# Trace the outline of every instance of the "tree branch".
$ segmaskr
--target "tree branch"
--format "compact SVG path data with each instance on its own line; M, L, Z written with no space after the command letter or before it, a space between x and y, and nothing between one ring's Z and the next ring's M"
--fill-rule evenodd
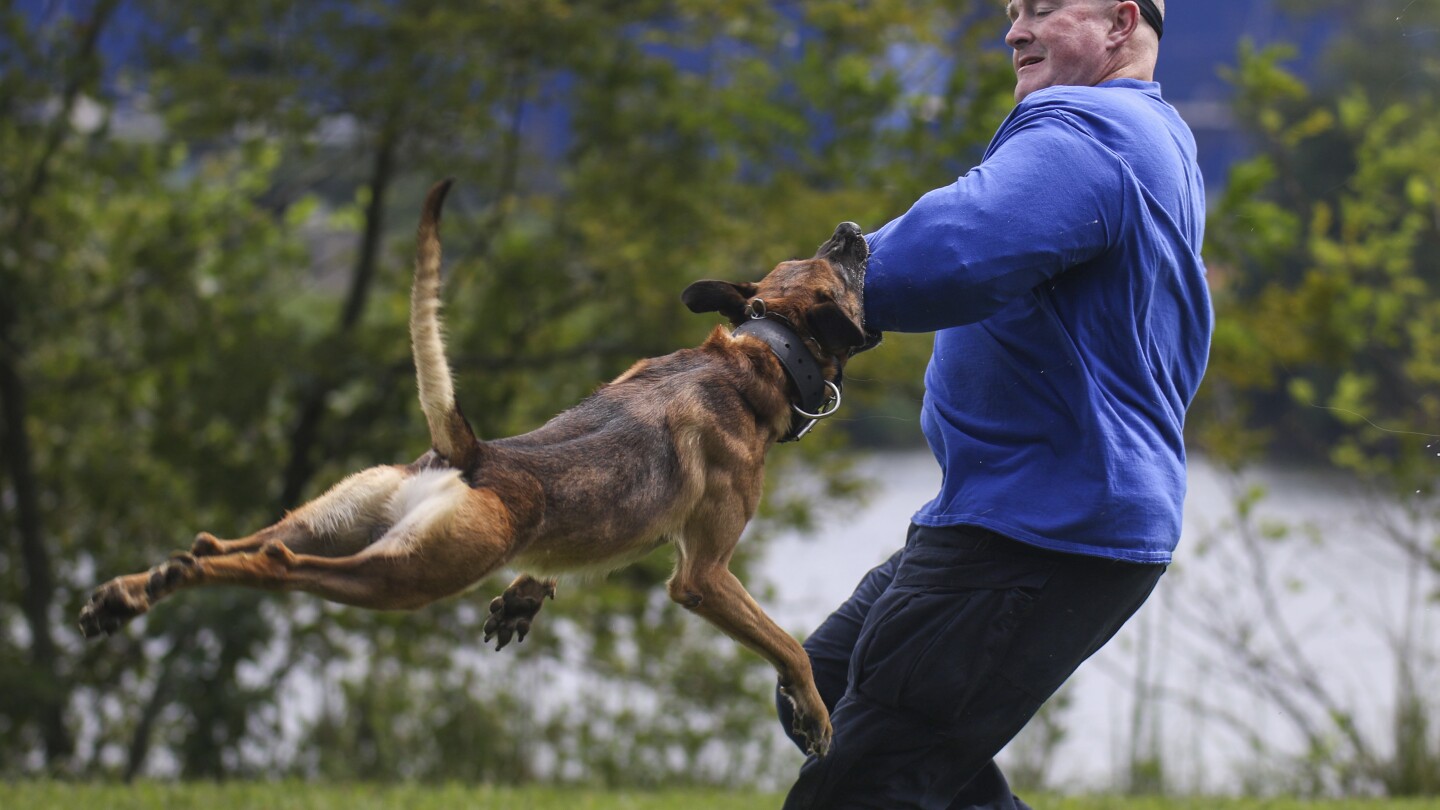
M17 343L18 316L13 289L0 299L0 433L4 438L3 465L14 491L17 529L24 580L21 604L31 636L31 662L46 686L34 693L47 764L52 768L73 752L73 741L63 719L68 687L58 668L58 652L50 627L49 614L54 598L55 583L51 556L46 544L35 461L28 431L29 403L22 367L25 349ZM48 124L37 159L19 197L13 202L15 213L7 242L14 246L16 273L28 264L37 201L46 192L54 160L67 137L71 134L70 119L81 91L95 70L98 38L118 5L118 0L102 0L96 6L71 61L62 91L60 108ZM18 285L18 279L10 279L6 286Z
M368 186L370 191L360 249L339 324L324 348L338 352L361 319L373 284L383 233L384 204L396 171L395 160L402 136L397 113L392 113L390 120L382 127ZM297 420L290 436L290 457L282 479L282 486L273 511L278 515L300 502L302 492L316 470L313 451L319 440L319 432L328 397L340 382L335 372L327 368L314 381L303 395Z

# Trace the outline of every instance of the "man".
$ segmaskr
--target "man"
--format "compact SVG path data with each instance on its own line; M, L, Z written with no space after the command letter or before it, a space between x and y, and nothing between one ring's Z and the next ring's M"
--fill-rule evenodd
M1145 600L1164 571L1179 537L1185 484L1184 415L1205 370L1212 319L1202 260L1204 193L1192 135L1152 80L1163 24L1163 0L1010 0L1007 43L1013 50L1017 106L995 135L981 164L952 185L927 194L909 211L874 234L866 287L866 326L883 330L936 332L921 423L943 473L941 492L915 514L905 549L868 574L854 593L805 643L836 731L830 754L806 760L785 808L1022 808L992 759L1085 659L1101 647ZM790 707L780 699L781 719L789 727Z

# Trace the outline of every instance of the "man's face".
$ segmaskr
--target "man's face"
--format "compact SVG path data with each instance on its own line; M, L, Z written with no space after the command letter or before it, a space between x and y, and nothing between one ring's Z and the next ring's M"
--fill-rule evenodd
M1106 43L1111 28L1114 3L1109 0L1010 0L1006 10L1012 25L1004 40L1013 50L1012 61L1017 77L1015 96L1017 102L1037 90L1053 86L1091 86L1104 79L1111 55Z

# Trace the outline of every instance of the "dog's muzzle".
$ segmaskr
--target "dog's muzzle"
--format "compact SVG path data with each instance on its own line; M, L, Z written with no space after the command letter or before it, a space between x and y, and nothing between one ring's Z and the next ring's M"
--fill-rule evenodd
M847 221L839 224L832 235L820 248L817 255L844 266L848 269L862 269L870 251L860 228L856 223Z
M857 291L863 289L868 258L870 251L859 224L847 221L839 224L829 239L820 246L816 256L826 259L842 272L850 289ZM882 341L883 335L878 331L865 327L865 343L851 352L852 356L875 347Z

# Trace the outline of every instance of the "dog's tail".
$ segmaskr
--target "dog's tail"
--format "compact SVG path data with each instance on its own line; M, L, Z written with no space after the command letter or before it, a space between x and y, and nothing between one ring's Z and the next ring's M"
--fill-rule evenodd
M463 470L472 468L478 461L480 446L471 426L461 412L456 401L452 376L446 357L440 321L441 251L438 229L443 203L453 181L447 178L435 184L426 196L418 229L414 280L411 299L410 330L420 399L435 450L452 466Z

